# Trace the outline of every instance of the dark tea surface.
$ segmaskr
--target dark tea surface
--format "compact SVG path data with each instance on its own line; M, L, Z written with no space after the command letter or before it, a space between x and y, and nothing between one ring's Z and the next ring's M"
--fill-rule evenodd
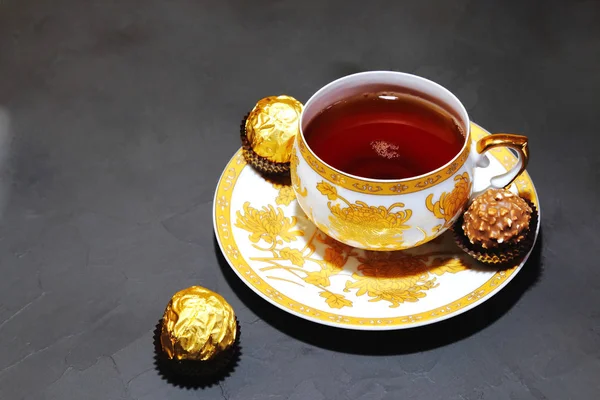
M309 146L317 156L333 167L349 174L372 179L404 179L428 173L444 165L460 152L465 140L464 135L461 128L453 116L438 106L417 96L402 93L381 92L361 94L334 104L321 112L304 128L304 135Z

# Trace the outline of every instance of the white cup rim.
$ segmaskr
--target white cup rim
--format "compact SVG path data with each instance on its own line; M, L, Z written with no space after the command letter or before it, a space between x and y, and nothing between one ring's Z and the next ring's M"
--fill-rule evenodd
M323 86L311 96L304 106L301 117L299 133L310 154L318 160L318 161L337 173L358 180L376 183L386 184L411 181L424 178L442 171L458 160L470 144L471 138L470 120L467 112L461 101L449 90L443 86L431 80L417 75L397 71L377 70L351 74L337 79ZM336 168L326 162L313 151L308 144L304 135L303 128L305 124L306 111L326 92L334 86L337 86L347 81L370 75L391 76L400 76L422 82L444 92L456 104L447 104L456 112L460 118L464 120L465 140L462 147L452 159L435 170L429 171L423 174L400 179L379 179L369 178L351 174ZM381 82L384 86L387 82Z

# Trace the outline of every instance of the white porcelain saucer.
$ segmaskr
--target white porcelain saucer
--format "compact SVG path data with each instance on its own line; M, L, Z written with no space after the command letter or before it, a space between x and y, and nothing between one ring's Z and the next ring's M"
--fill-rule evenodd
M477 262L458 248L449 232L429 243L411 250L392 252L367 252L338 243L319 231L306 217L298 205L291 187L266 180L247 164L240 149L228 163L218 183L214 201L214 227L216 236L225 257L240 279L260 296L274 305L294 315L322 324L351 329L370 330L388 330L408 328L434 323L460 314L482 303L500 291L523 267L531 251L511 268L498 271ZM476 175L476 179L485 179L506 171L516 163L516 157L506 148L491 150L490 166ZM539 210L538 198L531 178L526 171L511 185L511 190L531 200ZM489 133L472 123L472 134L475 141ZM538 219L538 226L534 227L537 239L540 224Z

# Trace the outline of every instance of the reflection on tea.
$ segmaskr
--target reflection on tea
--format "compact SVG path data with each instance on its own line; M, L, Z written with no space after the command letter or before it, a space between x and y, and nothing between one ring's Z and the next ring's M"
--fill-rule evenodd
M459 153L465 141L464 132L454 117L439 106L419 97L410 94L389 92L359 94L329 106L310 121L304 131L307 143L314 153L331 166L346 173L366 178L379 179L401 179L413 177L430 172L446 164Z

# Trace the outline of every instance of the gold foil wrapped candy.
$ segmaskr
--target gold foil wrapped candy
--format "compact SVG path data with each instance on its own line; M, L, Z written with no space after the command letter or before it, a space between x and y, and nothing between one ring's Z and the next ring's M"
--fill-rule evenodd
M235 344L237 332L237 324L234 311L222 296L207 289L197 286L193 286L176 293L169 302L163 316L160 339L162 349L170 359L206 361L214 358Z
M283 95L263 98L258 102L243 122L241 135L246 161L262 172L270 174L279 174L289 172L289 163L295 138L299 131L300 118L303 107L302 103L290 96Z

